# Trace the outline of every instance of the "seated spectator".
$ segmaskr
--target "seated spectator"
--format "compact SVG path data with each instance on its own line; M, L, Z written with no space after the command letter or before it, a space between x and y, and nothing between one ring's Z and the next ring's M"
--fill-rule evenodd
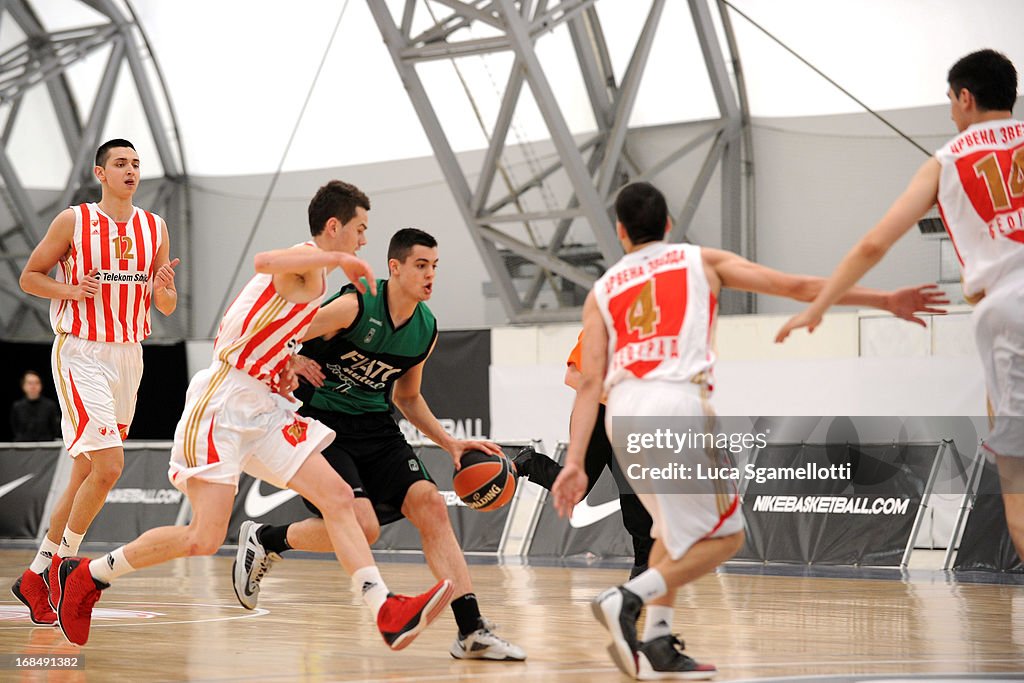
M61 414L57 403L51 399L42 395L43 383L41 377L37 372L30 370L24 373L20 384L25 397L13 403L10 413L10 422L14 441L49 441L61 438Z

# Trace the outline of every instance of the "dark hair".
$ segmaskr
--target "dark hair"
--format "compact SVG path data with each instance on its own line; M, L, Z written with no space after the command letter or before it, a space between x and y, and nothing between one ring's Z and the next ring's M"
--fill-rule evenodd
M22 376L20 384L23 385L29 376L34 376L42 382L42 377L36 370L29 369L24 372Z
M631 242L636 245L664 239L668 213L667 205L664 195L648 182L637 182L625 186L619 193L615 202L615 212L618 220L624 227Z
M1011 61L1003 54L990 49L986 49L969 54L953 64L946 78L955 98L961 90L966 88L974 97L979 109L986 111L1011 111L1015 103L1017 95L1017 73Z
M108 159L110 150L114 148L125 147L135 150L134 145L129 141L125 139L115 138L103 143L97 150L95 158L95 166L104 167Z
M366 194L353 185L339 180L332 180L318 189L316 193L310 202L308 209L309 224L311 235L316 236L323 232L326 222L331 218L337 218L342 224L346 224L356 215L358 206L370 211L370 201Z
M387 256L388 260L395 259L402 263L408 257L414 246L419 245L432 248L437 246L437 240L429 234L421 230L414 228L405 228L399 230L393 235L389 244Z

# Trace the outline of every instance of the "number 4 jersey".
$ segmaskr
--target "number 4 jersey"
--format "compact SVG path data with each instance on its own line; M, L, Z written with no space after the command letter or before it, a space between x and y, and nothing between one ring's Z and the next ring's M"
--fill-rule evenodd
M1024 274L1024 122L1011 119L1001 119L972 125L938 151L935 156L941 166L938 197L939 209L954 246L962 268L965 293L970 297L993 290L999 282L1016 273Z
M631 378L705 384L709 387L714 360L712 345L716 300L704 272L700 248L694 245L657 242L625 255L598 280L594 288L595 297L609 333L609 354L605 390L624 380Z

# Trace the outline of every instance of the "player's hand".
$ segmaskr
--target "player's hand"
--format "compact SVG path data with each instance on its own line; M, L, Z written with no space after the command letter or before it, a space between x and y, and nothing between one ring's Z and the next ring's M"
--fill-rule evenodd
M461 468L461 458L464 453L468 451L480 451L494 455L503 455L502 449L496 444L492 442L484 440L456 440L448 450L452 457L456 472Z
M339 261L339 266L344 272L350 281L361 294L366 293L366 286L360 279L365 278L368 283L371 294L375 296L377 293L376 281L372 270L368 263L350 254L339 252L337 254Z
M297 377L290 367L286 365L286 367L279 372L277 380L275 393L295 404L299 401L291 394L298 386L299 382Z
M926 322L915 314L924 313L938 315L946 315L946 310L933 306L946 305L951 303L943 291L933 284L927 284L914 287L908 287L897 290L888 295L885 308L898 318L926 327Z
M315 387L320 387L324 385L325 376L319 364L315 361L307 357L300 355L293 355L289 361L289 367L296 376L304 379L310 384Z
M161 289L167 289L174 290L174 281L175 273L174 268L180 264L180 259L176 258L160 267L156 273L154 279L154 291Z
M570 463L565 465L553 484L551 491L554 497L554 506L559 515L566 518L570 517L575 506L584 496L588 482L588 478L582 467L577 464Z
M809 333L813 332L820 324L822 320L822 316L813 312L809 308L804 311L790 318L780 330L775 339L775 343L782 343L789 335L793 330L806 327Z
M76 285L72 285L72 291L68 299L78 301L82 301L93 298L99 291L100 286L98 276L98 269L94 268Z

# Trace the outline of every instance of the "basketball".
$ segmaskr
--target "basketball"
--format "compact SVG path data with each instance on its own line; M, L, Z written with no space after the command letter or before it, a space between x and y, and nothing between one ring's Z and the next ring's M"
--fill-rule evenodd
M501 508L511 500L516 488L516 481L509 461L505 455L493 455L479 451L468 451L461 457L461 468L455 474L453 479L454 489L459 498L471 509L482 511L491 511Z

